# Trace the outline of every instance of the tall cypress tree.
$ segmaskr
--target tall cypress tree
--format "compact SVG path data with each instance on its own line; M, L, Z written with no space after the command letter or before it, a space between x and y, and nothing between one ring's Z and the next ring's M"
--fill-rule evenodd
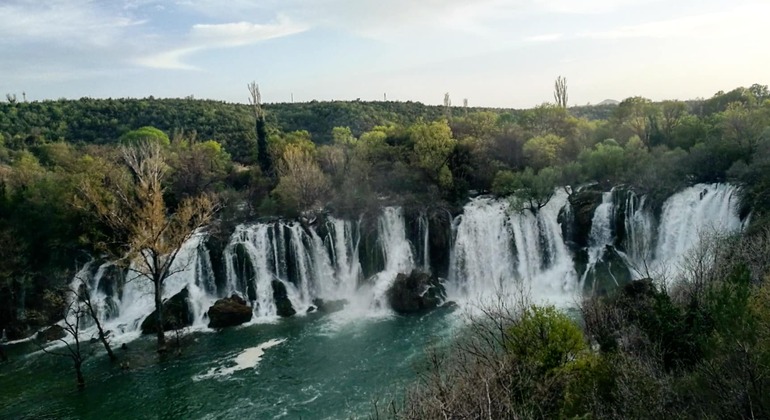
M269 178L274 178L274 172L273 163L268 148L268 142L264 110L261 108L261 96L258 85L253 81L247 85L250 93L249 103L253 106L254 110L256 126L258 161L263 175Z

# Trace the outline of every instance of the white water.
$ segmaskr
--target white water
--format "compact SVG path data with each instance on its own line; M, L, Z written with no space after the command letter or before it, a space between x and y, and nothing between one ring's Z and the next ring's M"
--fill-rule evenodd
M97 311L97 316L105 331L110 331L114 342L120 342L138 336L141 323L154 309L154 289L151 281L136 271L132 265L124 279L122 275L107 277L108 271L120 271L109 262L99 266L93 274L93 263L86 264L76 275L70 284L70 290L76 291L84 283L90 292L91 301ZM213 285L213 274L210 270L210 263L205 247L202 243L203 234L196 234L182 246L175 259L170 270L172 274L164 280L162 298L166 299L176 294L186 287L190 294L189 299L194 321L192 329L206 328L205 313L214 301L215 297L205 291ZM96 337L95 325L85 316L82 334L87 337ZM106 287L113 288L114 294L108 295L102 290ZM69 302L76 306L74 293L69 293ZM66 315L70 322L74 321L72 310ZM115 282L107 285L108 280ZM205 257L206 262L199 261Z
M220 367L212 368L205 373L193 377L194 382L206 379L230 377L235 372L247 369L254 369L259 363L264 355L266 350L281 344L287 340L283 339L273 339L254 347L245 349L234 358L225 362L228 364L234 363L234 365L226 367Z
M303 315L315 298L330 300L345 299L350 302L340 316L344 318L390 314L384 295L398 273L407 273L416 268L431 270L429 254L430 229L425 212L418 216L415 243L409 242L404 212L400 207L385 207L377 221L377 242L384 261L384 269L368 279L364 279L359 252L361 221L348 221L329 217L323 226L303 226L297 222L274 222L237 226L223 255L226 278L218 296L211 262L201 233L183 245L174 266L175 273L165 281L163 297L168 298L187 286L195 318L193 328L206 328L207 320L204 314L216 298L236 293L251 299L256 322L277 319L271 281L278 280L286 286L288 296L298 315ZM446 283L448 298L462 304L473 304L496 297L524 293L536 301L571 306L579 297L585 275L576 274L572 255L565 243L556 215L568 205L566 193L559 189L547 205L535 214L528 210L514 211L506 200L479 198L471 200L452 224L449 276ZM736 232L742 227L737 215L737 189L727 184L696 185L672 196L664 203L658 227L645 199L628 192L624 214L617 215L611 191L605 194L594 215L588 243L589 267L602 260L605 248L615 243L614 223L617 217L624 217L626 235L623 243L627 253L618 252L633 266L645 265L660 270L677 266L682 256L696 244L700 234L707 232ZM137 337L141 321L154 310L152 283L132 272L118 284L106 284L112 265L104 264L99 267L85 266L72 282L74 288L83 280L88 285L106 330ZM237 247L242 247L245 257L253 267L254 275L249 277L237 271ZM640 271L633 271L632 276L641 277Z
M631 261L636 263L651 260L653 251L654 235L654 220L652 214L646 207L646 196L639 197L632 192L628 192L625 211L625 221L624 221L626 233L625 245L626 253Z
M537 300L560 304L574 301L577 285L577 278L571 256L565 244L557 218L559 211L566 203L566 193L559 189L549 203L534 215L530 210L518 211L512 210L507 201L484 198L473 199L465 208L463 215L456 220L456 238L451 260L448 292L449 299L464 302L481 302L501 296L506 296L524 293Z
M607 247L612 245L615 239L612 226L615 219L615 207L613 201L613 191L603 193L602 198L602 203L595 209L588 241L588 250L587 248L588 260L587 265L585 270L581 277L581 285L584 285L589 275L594 272L597 263L602 262Z
M657 277L664 276L674 281L682 272L683 257L697 245L701 237L705 235L733 233L740 231L742 227L738 214L738 191L736 187L728 184L698 184L673 195L663 205L660 225L658 229L658 239L649 271Z

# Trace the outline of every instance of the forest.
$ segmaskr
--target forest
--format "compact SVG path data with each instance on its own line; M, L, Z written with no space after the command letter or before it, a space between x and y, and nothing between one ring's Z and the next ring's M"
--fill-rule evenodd
M0 327L10 339L21 339L62 318L61 295L77 269L95 255L120 255L127 233L117 231L94 203L113 207L120 199L113 186L129 180L125 150L148 142L158 146L163 172L161 210L186 215L193 199L210 198L212 236L247 220L306 217L322 213L351 218L387 205L415 206L427 202L456 214L471 197L487 194L510 199L514 209L537 213L561 186L595 185L606 189L622 186L650 198L658 209L673 192L697 183L729 182L741 188L741 215L751 214L751 222L742 237L713 238L703 253L709 263L692 269L691 282L669 287L648 280L631 283L609 296L588 296L580 308L580 324L551 307L490 308L468 339L440 359L453 362L432 364L424 373L424 387L415 388L402 402L392 404L389 416L408 418L474 417L511 418L767 417L770 413L770 402L765 395L770 371L770 322L768 285L770 241L770 89L757 83L698 100L657 102L633 96L615 105L568 107L566 97L526 110L453 107L447 93L444 106L394 102L326 102L262 104L256 91L249 105L190 99L91 99L24 102L10 95L0 106Z

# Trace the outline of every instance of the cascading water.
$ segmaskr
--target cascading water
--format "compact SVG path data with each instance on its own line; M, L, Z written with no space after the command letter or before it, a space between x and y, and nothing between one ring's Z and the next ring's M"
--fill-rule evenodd
M733 233L741 230L742 224L738 214L738 188L729 184L697 184L673 195L663 205L657 243L651 265L651 273L675 279L681 274L683 257L696 246L703 235Z
M384 298L386 292L393 282L398 273L409 273L414 267L414 259L412 247L406 236L406 226L403 211L400 207L386 207L378 221L378 232L381 249L383 253L385 262L385 269L375 276L372 291L372 300L375 306L380 307L385 305Z
M654 220L650 210L646 208L646 196L639 197L634 193L630 191L627 194L625 209L624 224L626 233L624 242L626 254L633 265L638 265L650 260L652 256L654 239Z
M557 219L559 211L565 206L567 197L564 191L558 189L549 202L535 214L529 210L518 211L512 209L507 201L484 198L473 199L464 209L464 214L456 220L456 238L450 263L449 296L455 300L484 300L521 291L530 292L533 298L558 303L571 300L577 290L576 276L571 256L565 244Z
M591 228L588 240L587 254L588 260L585 270L581 277L581 284L584 284L590 275L595 273L596 264L603 260L607 246L611 246L614 241L614 235L612 226L615 219L615 206L613 200L613 191L602 193L602 203L595 209L591 224Z
M92 304L96 309L98 319L104 328L118 335L127 334L138 334L141 322L154 310L154 290L151 281L135 270L133 265L128 271L127 275L110 261L98 266L95 273L93 263L86 264L76 275L70 285L70 289L74 291L81 290L82 284L87 287ZM187 288L190 294L190 305L193 317L193 328L206 326L205 313L214 300L214 296L206 292L214 283L212 272L205 267L211 268L208 253L203 243L204 234L196 234L181 247L170 269L171 274L163 283L163 300L168 298ZM86 321L88 327L83 331L86 335L95 333L90 322ZM76 294L70 293L69 300L76 299ZM73 317L70 312L67 317Z
M537 300L569 305L574 302L588 273L607 260L606 250L611 249L629 266L672 267L697 242L699 234L707 231L732 232L742 229L736 208L737 188L726 184L695 185L672 196L664 203L658 227L644 196L627 192L618 206L624 205L623 214L617 214L614 192L604 193L601 204L594 211L587 250L587 267L578 280L572 254L567 248L557 218L560 211L570 211L566 193L559 188L546 206L537 211L513 209L507 200L477 198L470 201L452 224L452 234L446 237L450 246L447 290L450 300L469 302L524 291ZM416 268L431 272L429 225L427 212L420 212L411 222L412 230L408 234L404 211L398 207L386 207L378 217L376 242L372 239L367 252L382 255L380 271L365 280L358 246L362 242L361 221L350 221L329 217L321 225L305 226L295 221L281 221L238 226L224 251L222 272L227 276L223 284L216 285L213 267L201 233L184 244L177 257L172 274L164 283L164 299L185 288L189 290L196 326L206 325L205 313L216 297L239 293L251 302L257 319L273 319L277 314L272 282L282 282L293 307L301 314L319 298L326 300L346 299L358 311L380 313L376 308L386 308L385 294L398 273L407 273ZM71 286L86 282L105 328L120 333L137 333L141 321L154 310L152 283L133 272L124 273L111 263L93 263L82 269ZM616 216L623 217L625 232L622 244L616 244ZM633 271L631 275L639 279L640 273Z

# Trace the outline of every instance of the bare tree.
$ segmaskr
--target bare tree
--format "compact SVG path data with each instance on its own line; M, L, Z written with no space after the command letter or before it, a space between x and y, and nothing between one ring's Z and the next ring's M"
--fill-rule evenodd
M567 108L568 98L567 87L567 83L566 79L562 76L558 76L555 82L554 87L554 92L553 94L556 105L562 108Z
M80 195L93 211L113 230L114 240L120 247L119 262L128 263L131 269L153 283L157 321L157 338L159 351L165 350L165 341L162 305L163 283L171 275L186 268L184 264L181 269L172 267L183 244L193 236L197 230L209 223L216 208L214 199L207 195L185 198L175 210L168 209L163 199L163 182L167 169L160 145L155 142L143 142L137 145L121 149L122 158L128 170L113 170L103 175L101 186L86 182L81 185Z
M41 344L40 349L47 354L63 357L68 357L72 360L76 375L78 389L83 389L85 386L85 380L82 371L82 365L86 358L80 342L80 329L82 321L87 315L84 307L79 305L77 299L72 299L70 303L66 306L66 315L63 319L61 327L66 334L62 337L56 339L64 344L63 348L50 349Z
M90 317L96 326L99 340L104 347L111 361L113 362L117 361L117 357L111 347L104 329L99 318L98 311L91 299L91 292L85 280L79 278L80 284L75 289L71 291L76 305L82 304L82 308Z
M292 202L301 211L307 210L318 203L327 193L330 187L328 179L309 152L298 147L289 145L285 150L278 167L280 178L279 183L275 190L278 195L288 202Z

